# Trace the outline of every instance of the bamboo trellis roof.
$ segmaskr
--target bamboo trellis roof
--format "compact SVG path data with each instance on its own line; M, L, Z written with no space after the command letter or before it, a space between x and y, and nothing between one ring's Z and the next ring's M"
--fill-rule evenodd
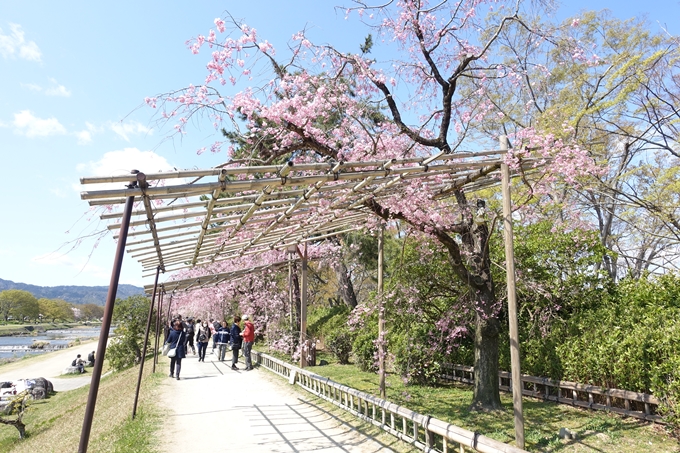
M124 204L127 197L134 196L136 207L133 211L126 245L128 253L142 264L144 276L152 275L159 267L164 273L218 262L271 250L284 250L292 246L361 229L372 214L364 204L369 199L382 199L400 193L405 183L418 178L435 198L447 198L456 188L472 191L497 184L504 150L450 154L440 153L429 157L396 159L380 161L310 163L260 166L228 166L220 168L148 174L140 173L118 176L81 178L81 184L123 183L128 185L120 189L81 191L81 199L89 201L91 206L112 206ZM214 284L243 275L236 272L209 276L178 283L166 282L165 287L177 290ZM100 217L110 222L108 229L119 231L123 212L107 212ZM528 170L536 164L528 160L522 163ZM186 183L185 178L193 178L192 182Z

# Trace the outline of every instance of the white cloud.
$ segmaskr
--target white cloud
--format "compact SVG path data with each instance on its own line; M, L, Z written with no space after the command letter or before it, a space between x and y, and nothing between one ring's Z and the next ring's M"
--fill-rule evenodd
M76 136L78 140L78 144L84 145L88 144L92 142L92 135L90 131L86 130L81 130L83 131L76 132L74 133Z
M146 173L152 173L170 171L174 170L173 166L167 162L165 158L151 151L142 151L136 148L125 148L125 149L105 153L100 160L78 164L76 168L79 174L86 176L100 176L129 175L133 169ZM85 189L90 190L122 189L125 184L122 183L110 183L84 186L77 184L73 185L74 189L79 192Z
M114 132L120 136L125 140L129 142L130 135L143 134L152 134L152 130L140 123L135 121L124 123L123 122L109 123L109 128Z
M53 85L45 90L45 94L49 96L55 96L68 97L72 94L64 85L60 85L54 78L50 78L50 81Z
M0 53L5 58L15 57L17 55L21 58L26 60L39 62L41 59L41 52L35 41L26 41L24 37L24 32L19 24L10 23L9 26L10 30L10 34L4 34L0 28Z
M27 88L32 91L42 91L42 87L40 85L29 83L22 83L21 86Z
M71 93L64 85L60 85L53 77L49 79L51 85L43 90L43 88L43 87L37 84L29 83L23 83L20 85L32 91L42 92L44 91L44 95L51 96L70 97Z
M78 144L85 145L91 143L93 135L97 133L102 132L103 129L92 124L93 123L86 122L86 129L73 133L78 139Z
M34 137L43 137L53 135L61 135L66 133L66 130L62 124L54 117L46 119L39 118L35 116L28 110L24 110L14 114L14 119L13 124L15 133L31 138Z

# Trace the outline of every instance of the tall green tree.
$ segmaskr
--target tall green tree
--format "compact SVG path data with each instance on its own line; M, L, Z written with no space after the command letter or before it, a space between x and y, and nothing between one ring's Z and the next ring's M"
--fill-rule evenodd
M10 316L20 317L22 321L24 316L37 317L39 312L37 300L30 292L21 290L6 290L0 293L0 313L7 322Z

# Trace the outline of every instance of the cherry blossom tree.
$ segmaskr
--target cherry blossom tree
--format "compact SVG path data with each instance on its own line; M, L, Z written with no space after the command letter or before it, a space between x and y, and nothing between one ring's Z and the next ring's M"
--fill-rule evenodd
M209 52L208 73L202 84L146 99L150 106L159 110L160 119L173 123L175 134L185 134L191 118L207 117L225 137L198 151L225 152L239 161L278 162L287 158L299 163L323 160L382 160L480 149L484 146L497 147L497 136L476 133L486 121L498 121L505 113L484 94L493 78L511 79L519 87L527 87L521 69L505 64L500 37L510 35L540 41L549 36L520 1L463 0L458 2L415 0L400 0L374 6L355 1L346 11L349 19L356 17L365 23L370 33L356 53L345 53L330 45L315 45L304 30L293 35L286 55L280 55L271 43L259 37L257 30L230 17L215 19L215 29L188 42L192 53ZM433 237L447 252L452 273L470 291L470 311L474 313L475 375L473 409L501 409L498 384L499 312L503 301L498 296L490 268L489 241L492 229L483 205L457 186L435 193L427 185L415 179L404 184L400 193L392 197L367 200L363 206L375 214L376 221L400 221L415 234ZM511 133L514 149L506 159L516 171L522 158L538 157L543 165L534 175L524 175L534 198L549 198L567 186L580 184L583 176L598 170L585 151L566 138L525 125ZM220 84L246 85L239 93L228 98L220 94ZM254 81L255 74L272 74L261 82ZM220 287L204 300L223 296ZM461 89L473 80L475 91ZM387 57L383 61L372 57L379 52ZM493 169L477 173L481 178Z

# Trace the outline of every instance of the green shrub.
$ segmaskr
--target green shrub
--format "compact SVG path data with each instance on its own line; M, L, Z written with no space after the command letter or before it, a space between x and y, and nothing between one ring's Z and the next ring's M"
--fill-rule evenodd
M346 326L347 318L350 309L345 305L331 307L325 306L311 306L308 315L308 334L317 338L325 338L330 334L340 328Z
M394 367L406 384L431 385L436 383L442 371L441 365L444 357L437 349L432 347L428 338L430 335L430 327L424 324L419 324L412 327L412 330L407 334L402 335L390 339L390 349L394 356Z
M352 352L352 341L351 336L347 328L338 328L326 336L325 343L326 347L331 351L340 364L348 364L351 352Z
M116 370L120 370L131 366L140 361L143 347L143 338L145 331L149 308L149 299L144 296L132 296L123 300L117 299L114 307L113 322L117 324L117 328L113 331L116 337L107 349L107 359L109 359L112 367Z
M377 348L374 341L377 339L377 326L373 326L367 325L364 329L358 332L354 338L352 345L353 352L357 366L363 371L378 371L377 360Z

